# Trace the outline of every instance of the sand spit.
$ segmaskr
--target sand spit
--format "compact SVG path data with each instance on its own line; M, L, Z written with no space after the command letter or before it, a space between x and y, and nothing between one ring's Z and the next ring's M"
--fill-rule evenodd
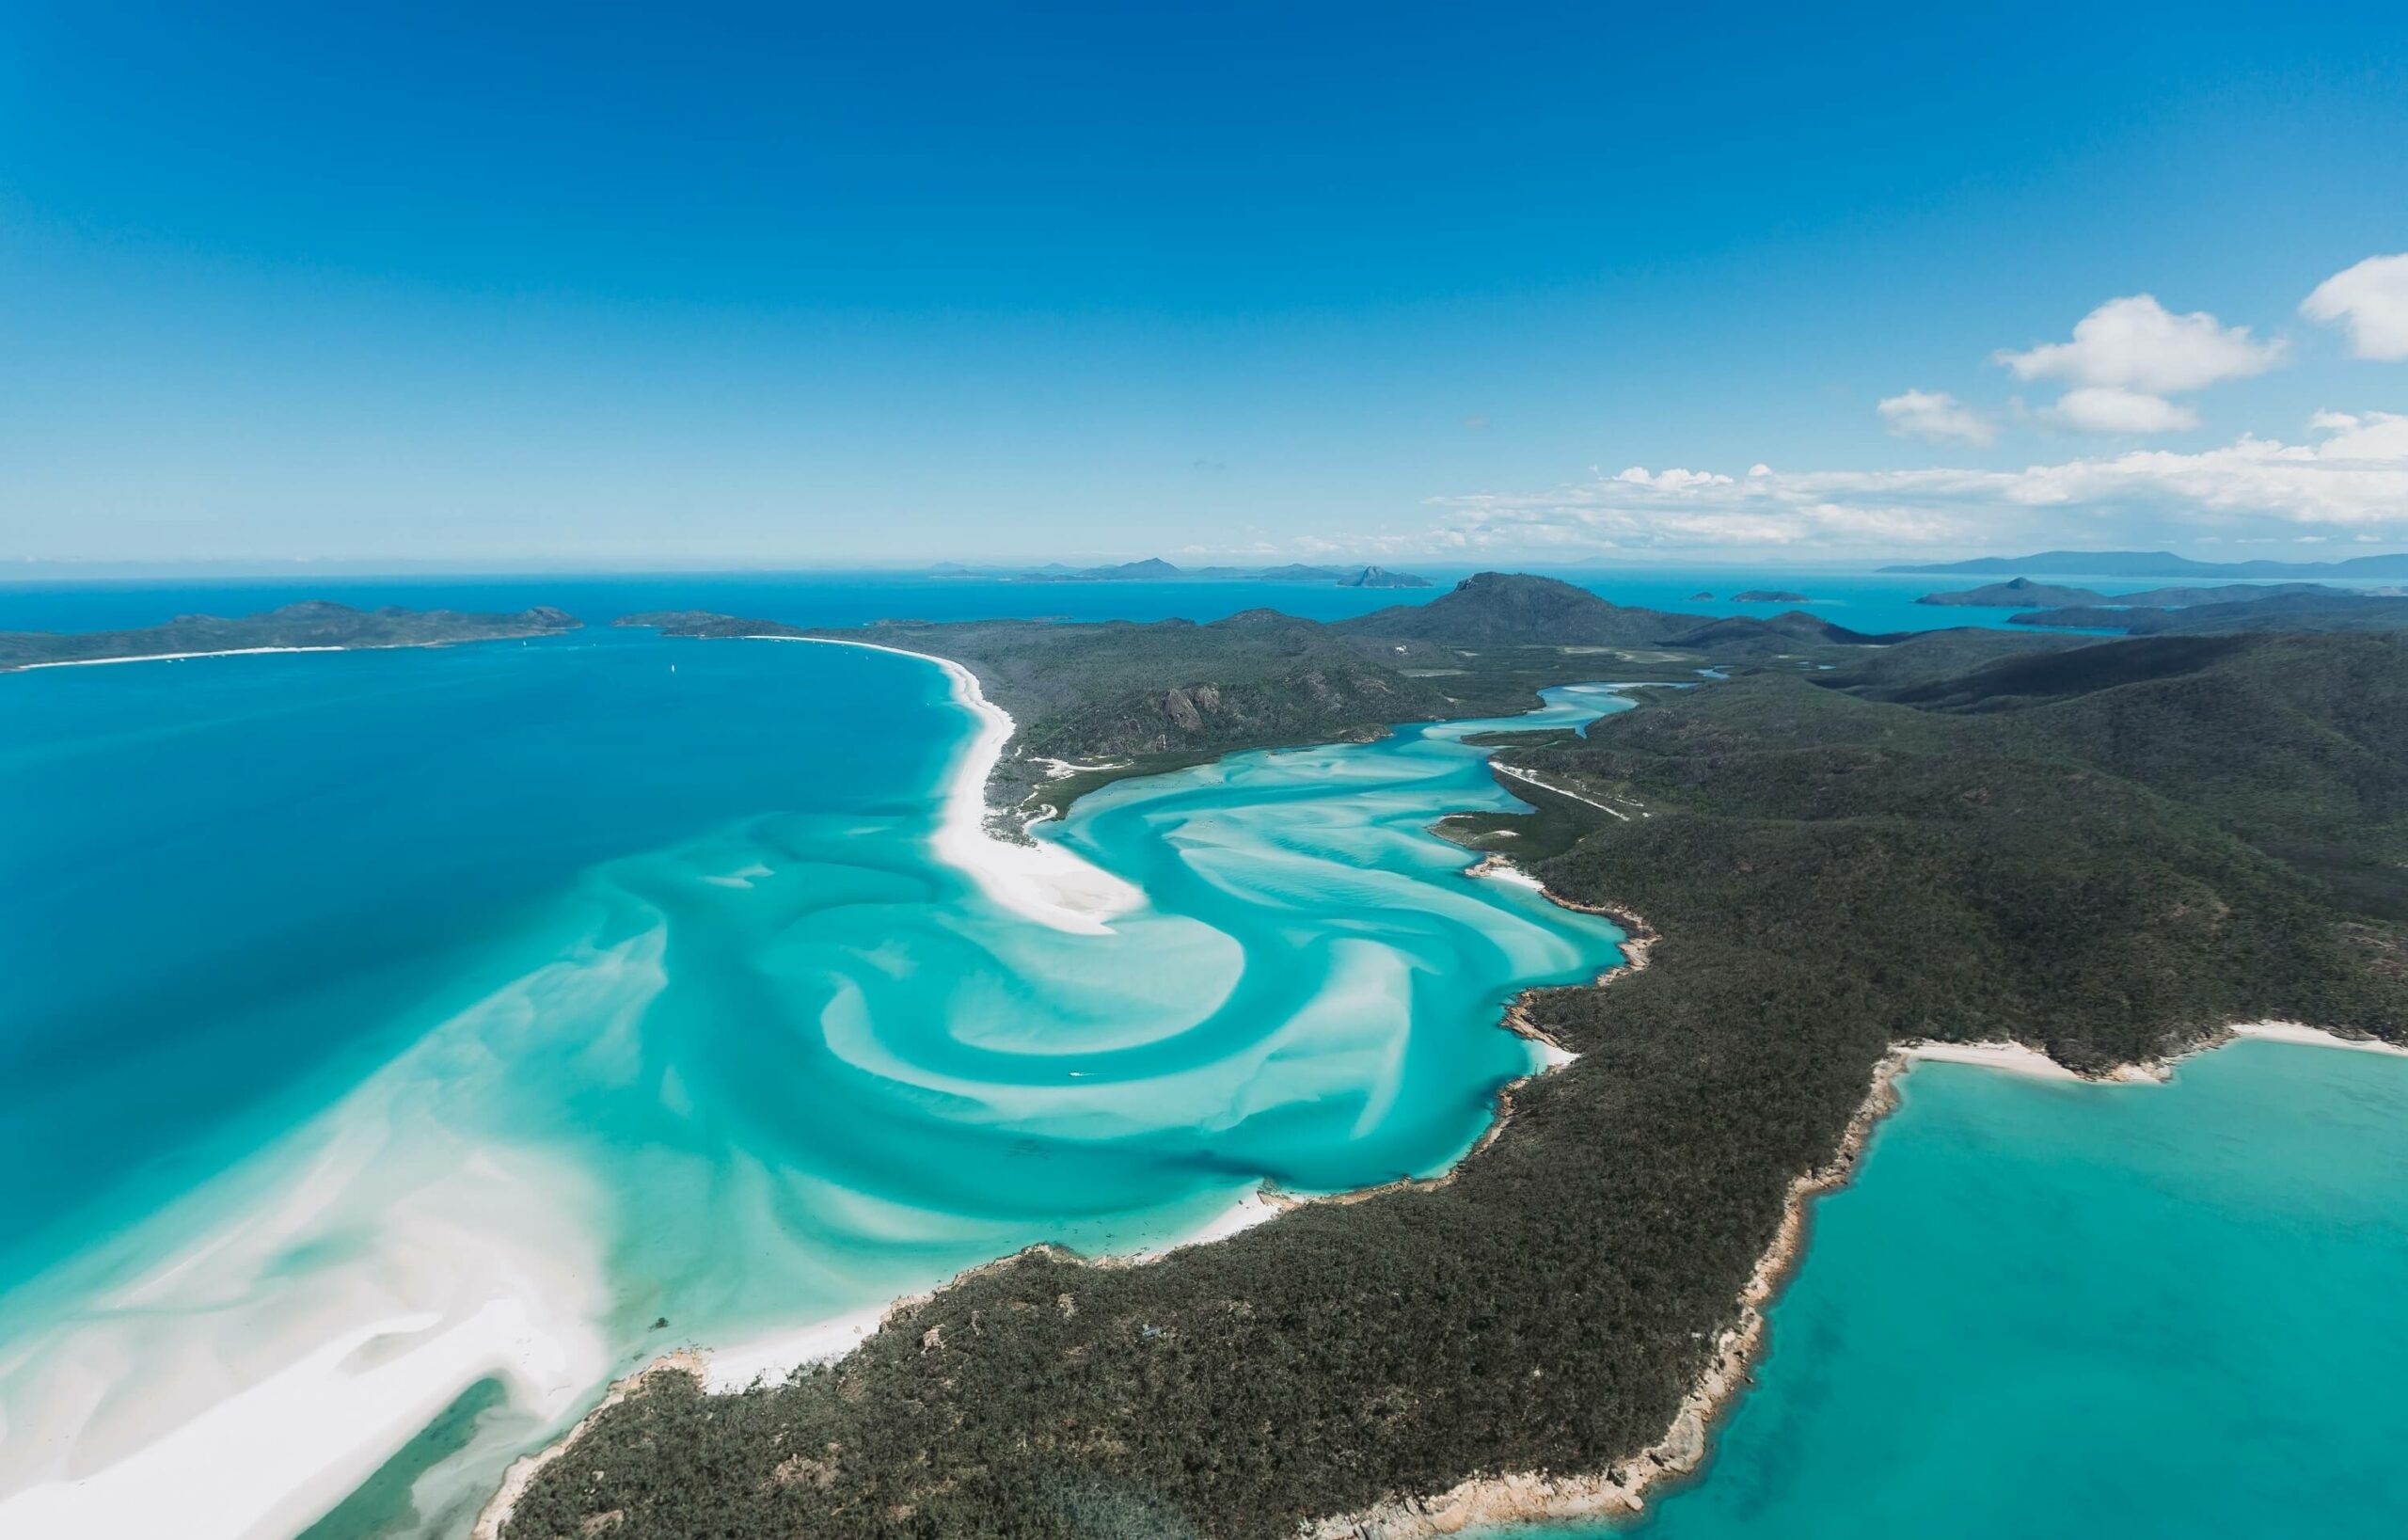
M942 819L935 844L941 857L972 876L990 897L1027 918L1058 929L1095 934L1107 932L1107 921L1143 906L1143 893L1055 842L1032 840L1023 843L998 838L988 829L987 784L1016 727L1011 717L985 696L974 674L961 663L927 653L835 638L765 636L746 639L854 647L914 659L943 669L951 683L954 699L978 722L978 730L944 787Z

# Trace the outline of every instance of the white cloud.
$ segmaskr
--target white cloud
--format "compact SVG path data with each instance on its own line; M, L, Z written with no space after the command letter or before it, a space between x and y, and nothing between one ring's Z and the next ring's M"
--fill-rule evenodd
M1877 411L1893 436L1919 438L1933 442L1955 441L1985 446L1994 441L1997 430L1992 422L1948 393L1909 389L1877 403Z
M2408 253L2368 258L2323 281L2301 305L2301 313L2313 321L2343 325L2349 335L2353 353L2361 357L2388 361L2408 361Z
M2303 537L2337 534L2382 539L2408 538L2408 414L2325 412L2311 421L2312 442L2293 444L2246 436L2217 449L2187 453L2146 450L2005 470L1954 468L1788 472L1759 467L1743 479L1685 469L1655 472L1640 468L1541 493L1480 495L1433 500L1441 514L1436 529L1379 543L1393 553L1487 550L1564 555L1790 547L1835 556L1925 547Z
M2282 340L2257 342L2246 326L2226 327L2205 310L2178 315L2168 311L2150 294L2111 298L2077 323L2070 341L2040 345L2021 353L2003 349L1994 357L2022 379L2060 378L2077 387L2113 388L2152 395L2195 390L2222 382L2259 374L2282 362L2288 349Z
M1634 467L1621 471L1614 479L1619 483L1673 492L1689 491L1697 488L1732 484L1730 476L1707 472L1693 472L1682 468L1672 468L1652 474L1643 468Z
M2114 387L2093 386L2069 390L2043 415L2050 421L2081 433L2099 435L2132 435L2194 429L2199 421L2196 412L2158 396Z

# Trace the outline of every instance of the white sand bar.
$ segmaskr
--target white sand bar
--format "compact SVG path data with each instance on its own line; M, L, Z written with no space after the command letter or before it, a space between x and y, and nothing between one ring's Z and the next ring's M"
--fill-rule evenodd
M862 648L911 658L943 669L952 684L954 700L975 717L980 726L945 788L941 825L934 844L941 858L970 874L991 899L1026 917L1058 929L1101 934L1110 929L1105 921L1141 907L1145 897L1138 889L1051 840L1022 844L995 838L986 827L985 786L1015 729L1011 717L984 696L974 674L959 663L931 655L872 643L827 638L761 637L751 640L806 642Z

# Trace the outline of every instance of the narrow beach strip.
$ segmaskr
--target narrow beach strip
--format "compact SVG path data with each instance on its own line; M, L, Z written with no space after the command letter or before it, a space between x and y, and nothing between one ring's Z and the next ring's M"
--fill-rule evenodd
M986 786L1016 727L1011 717L985 696L974 672L958 662L931 654L837 638L762 636L736 639L807 643L864 649L911 659L941 668L950 681L954 701L972 715L978 726L944 787L935 849L942 859L969 874L992 899L1022 916L1063 931L1105 934L1109 920L1144 906L1143 892L1053 841L1010 842L993 836L987 825Z

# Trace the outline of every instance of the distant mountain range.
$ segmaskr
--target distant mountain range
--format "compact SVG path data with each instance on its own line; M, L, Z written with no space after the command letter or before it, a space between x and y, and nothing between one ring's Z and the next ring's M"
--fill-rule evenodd
M1412 573L1392 571L1379 566L1336 566L1292 564L1262 568L1218 565L1185 569L1157 557L1139 561L1082 568L1056 563L1023 568L972 567L957 564L941 564L926 570L932 576L990 577L1054 581L1096 581L1244 580L1333 584L1343 587L1380 589L1409 589L1433 587L1429 580Z
M2408 578L2408 553L2371 555L2331 562L2300 563L2261 560L2227 563L2200 562L2165 552L2052 550L2017 558L1983 558L1949 564L1889 565L1878 569L1884 573L1972 576L2010 576L2023 574L2119 578L2195 577L2236 579L2332 578L2375 579Z
M2022 577L2009 581L1922 595L1915 602L1930 606L2030 609L2086 606L2170 609L2210 604L2252 603L2277 597L2307 595L2339 598L2362 597L2353 591L2307 582L2260 584L2236 583L2207 587L2167 587L2110 596L2086 588L2039 583Z
M2085 629L2119 629L2132 635L2222 634L2247 631L2397 631L2408 629L2408 596L2324 591L2283 592L2262 598L2242 601L2197 603L2177 608L2115 608L2078 605L2011 614L2010 625Z

